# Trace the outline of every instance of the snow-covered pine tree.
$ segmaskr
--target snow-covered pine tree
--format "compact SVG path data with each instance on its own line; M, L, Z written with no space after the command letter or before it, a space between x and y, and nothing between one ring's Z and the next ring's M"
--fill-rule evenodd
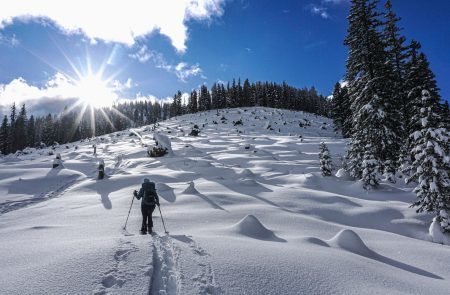
M320 169L322 173L323 176L331 176L332 172L331 174L333 168L332 161L329 150L327 146L324 142L321 142L319 148L319 153Z
M440 125L448 130L450 130L450 109L449 102L447 101L445 101L442 105L441 111L442 113L441 117L443 118L442 125Z
M405 122L404 111L406 107L406 103L405 82L406 62L407 56L408 58L407 48L404 44L406 38L400 34L401 30L397 25L401 18L397 17L392 8L392 4L390 0L387 0L385 7L386 8L385 21L383 33L383 41L385 44L385 49L387 53L388 61L390 63L393 70L393 85L392 83L394 97L393 98L393 104L395 105L395 109L400 111L402 118L401 123ZM402 131L402 138L406 139L409 135Z
M380 165L380 169L394 173L396 168L400 147L401 119L396 104L393 86L394 76L392 66L388 61L388 55L385 51L385 46L380 29L381 23L379 19L380 14L376 12L377 1L359 0L352 0L352 6L350 12L348 34L344 43L349 47L349 55L347 61L346 79L349 83L349 92L352 114L352 142L347 157L349 161L349 171L352 176L361 179L362 175L362 166L366 146L372 146L372 155Z
M361 165L362 171L361 181L362 181L364 189L369 190L376 188L379 184L380 180L379 173L379 164L378 160L374 157L373 150L372 146L368 145L365 148L364 159Z
M410 137L411 151L413 162L410 169L412 172L410 177L406 179L407 183L414 182L419 183L414 190L417 196L417 200L412 205L412 207L418 207L416 212L434 212L443 232L450 232L450 222L449 218L450 210L450 175L449 132L447 129L438 127L441 119L439 115L438 106L428 90L422 90L422 104L420 110L420 119L421 129L412 133Z
M422 116L421 112L422 104L422 91L427 90L430 94L430 98L433 102L432 105L437 105L440 99L439 90L435 77L430 68L425 54L419 52L421 44L413 40L409 47L409 54L410 59L406 66L406 71L405 88L407 95L407 101L405 111L406 131L409 135L421 130L423 129L421 122ZM413 155L409 154L404 157L406 169L402 171L405 175L410 175L411 162L406 162L414 159ZM405 142L407 152L410 152L414 146L411 141L410 135Z
M436 102L440 101L439 89L434 74L429 67L429 63L424 53L419 52L421 47L420 43L413 40L409 47L409 54L410 59L406 66L406 76L405 85L407 96L406 112L405 114L407 121L407 132L410 134L422 128L420 123L415 116L420 116L420 112L422 101L422 91L426 90L430 93L431 99Z

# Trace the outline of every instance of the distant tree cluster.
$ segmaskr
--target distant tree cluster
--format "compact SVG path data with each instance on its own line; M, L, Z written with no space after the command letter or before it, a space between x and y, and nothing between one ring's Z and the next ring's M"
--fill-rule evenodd
M81 105L73 109L67 107L59 114L49 114L45 116L36 117L32 115L28 117L25 104L18 112L15 103L11 108L11 113L9 117L5 115L0 126L0 153L4 155L17 152L29 147L42 147L68 143L134 127L147 125L179 115L215 109L238 107L263 106L306 111L322 115L327 115L329 111L329 104L326 98L318 94L314 87L307 89L297 89L284 83L280 85L275 83L261 82L250 84L247 79L242 86L240 80L226 85L214 83L210 91L204 84L199 90L192 91L186 104L182 99L182 94L179 90L174 97L173 103L165 103L146 101L119 103L109 108L95 109Z
M83 105L71 110L66 107L61 114L50 114L41 117L27 116L26 106L23 104L19 112L14 103L11 109L11 113L9 117L5 115L0 126L0 153L4 155L25 149L27 147L41 147L72 142L138 126L152 124L158 121L166 119L169 113L169 104L162 104L158 102L153 103L149 101L121 103L110 108L94 109L87 107L83 112Z
M176 93L170 108L170 116L174 116L210 110L215 110L227 108L260 106L310 112L328 117L330 108L329 101L323 96L318 94L314 87L300 89L290 86L285 83L280 84L268 82L260 82L250 83L247 78L242 84L240 79L233 79L232 84L214 83L209 91L205 84L198 90L193 90L190 95L186 103L183 103L181 90Z
M418 207L417 211L435 212L444 231L450 231L448 216L450 212L449 146L450 114L448 102L442 103L436 81L426 56L420 49L420 45L416 40L405 46L406 39L397 24L400 19L393 11L391 1L387 1L384 14L377 11L378 1L372 0L351 0L348 34L344 44L349 48L344 85L336 84L332 101L332 116L345 137L351 137L346 166L353 177L361 179L367 189L375 188L379 183L381 173L393 183L398 172L406 173L406 181L419 183L415 190L418 200L412 205Z

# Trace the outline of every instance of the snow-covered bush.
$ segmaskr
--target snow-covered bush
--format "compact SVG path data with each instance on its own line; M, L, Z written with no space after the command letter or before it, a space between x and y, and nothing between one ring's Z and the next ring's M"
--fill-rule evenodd
M236 121L233 121L233 125L235 126L239 125L243 125L242 119L239 119L239 120L235 122Z
M200 131L198 127L198 125L194 125L190 133L189 132L189 136L199 136L197 135L201 132Z
M148 151L147 152L150 157L159 157L163 156L167 154L173 154L173 152L171 148L171 143L170 139L166 136L158 133L154 133L153 137L155 141L156 145L151 148L150 147Z
M157 146L154 146L147 151L149 152L147 152L150 157L161 157L167 154L168 152L166 148L161 147Z

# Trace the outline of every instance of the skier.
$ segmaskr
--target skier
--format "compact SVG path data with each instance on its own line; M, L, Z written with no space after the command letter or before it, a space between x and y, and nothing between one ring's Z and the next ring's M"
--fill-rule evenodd
M153 225L152 218L152 214L156 206L160 206L159 202L159 198L156 192L155 183L151 182L148 178L145 178L139 193L136 189L133 194L139 201L142 197L141 206L141 210L143 219L142 224L141 233L146 235L147 231L151 234Z

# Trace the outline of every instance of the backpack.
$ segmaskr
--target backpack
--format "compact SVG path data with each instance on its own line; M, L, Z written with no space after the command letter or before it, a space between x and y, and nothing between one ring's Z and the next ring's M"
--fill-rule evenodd
M155 184L152 182L148 182L143 185L144 191L144 193L143 202L148 205L155 205L156 203L156 191Z

